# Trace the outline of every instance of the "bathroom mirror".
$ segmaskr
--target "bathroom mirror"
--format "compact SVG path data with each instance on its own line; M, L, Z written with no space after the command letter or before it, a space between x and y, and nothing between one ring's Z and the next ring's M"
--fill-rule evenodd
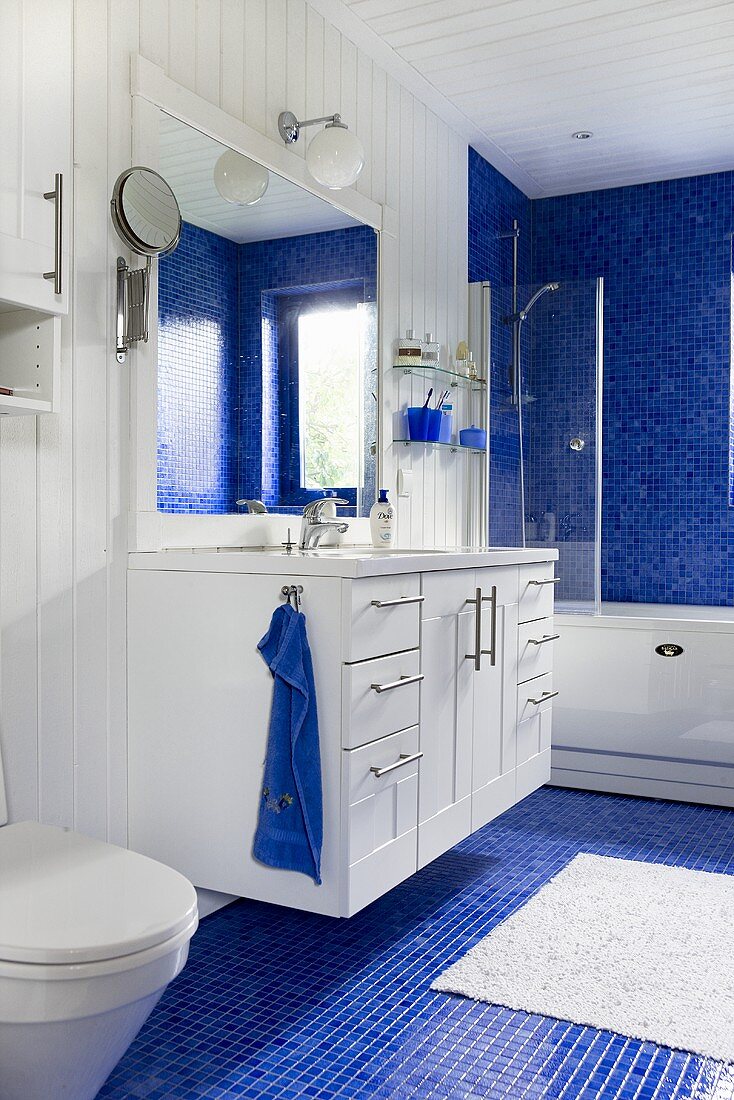
M160 111L160 169L177 195L183 218L180 246L160 262L158 272L158 509L164 512L227 513L258 509L259 501L269 512L300 513L306 503L327 493L349 501L346 515L367 515L375 497L377 438L377 301L378 239L375 231L325 200Z
M164 255L176 248L180 237L182 221L179 207L174 191L163 176L149 168L134 166L120 174L114 186L111 204L112 218L117 232L130 249L138 254L152 257Z

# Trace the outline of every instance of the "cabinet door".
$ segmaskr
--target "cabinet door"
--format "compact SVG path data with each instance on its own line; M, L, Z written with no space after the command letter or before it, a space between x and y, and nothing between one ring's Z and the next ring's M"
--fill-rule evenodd
M72 0L2 0L0 7L0 40L3 44L3 58L0 67L0 150L0 300L55 313L68 311L68 234L71 193L71 58ZM44 193L54 191L56 172L63 175L63 202L61 206L62 294L55 294L54 281L43 279L43 273L55 270L55 202L44 198Z
M472 588L473 572L457 570L423 575L424 617L421 627L421 667L424 677L421 687L420 745L424 754L421 764L420 779L418 864L423 866L467 836L471 830L471 802L473 693L472 664L466 658L473 619L472 606L465 601Z
M319 720L323 794L322 886L316 886L307 875L264 865L252 857L252 844L258 818L273 685L272 676L256 648L281 598L282 577L219 573L131 570L128 587L129 676L129 846L179 870L199 887L339 916L342 866L341 836L340 653L339 648L340 580L316 577L303 578L303 603L314 667Z
M469 652L475 653L477 646L492 653L481 653L480 668L473 672L473 740L472 801L472 829L476 830L514 804L516 795L515 784L517 710L516 696L517 684L518 577L516 568L476 570L475 587L481 590L482 604L474 608L475 616L479 614L480 628L472 637ZM493 588L497 596L492 600Z

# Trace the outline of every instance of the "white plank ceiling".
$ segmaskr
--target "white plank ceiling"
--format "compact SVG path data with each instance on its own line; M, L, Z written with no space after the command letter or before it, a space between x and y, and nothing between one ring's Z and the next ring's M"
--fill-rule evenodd
M171 186L177 198L184 221L223 236L237 243L270 240L355 226L361 224L322 199L271 172L268 188L262 199L254 206L239 206L225 201L216 189L213 180L214 164L226 148L209 137L161 112L160 117L160 153L159 170Z
M353 14L467 118L470 141L492 161L492 147L500 151L497 165L532 198L734 169L734 2L730 0L433 0L339 0ZM593 132L591 140L579 141L571 136L580 129Z

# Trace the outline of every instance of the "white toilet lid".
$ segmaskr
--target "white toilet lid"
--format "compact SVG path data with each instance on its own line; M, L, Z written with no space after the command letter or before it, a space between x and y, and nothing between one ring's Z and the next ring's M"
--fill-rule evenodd
M147 857L67 830L34 822L25 822L0 828L0 960L33 963L77 963L118 958L157 945L191 925L198 911L195 889L183 875Z

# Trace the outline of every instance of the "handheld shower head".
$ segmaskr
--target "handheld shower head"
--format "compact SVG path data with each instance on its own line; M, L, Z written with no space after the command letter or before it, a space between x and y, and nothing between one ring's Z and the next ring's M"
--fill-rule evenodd
M560 285L558 282L548 282L533 294L523 309L512 315L504 318L505 323L512 324L525 321L530 311L540 298L549 292L554 292L558 290Z

